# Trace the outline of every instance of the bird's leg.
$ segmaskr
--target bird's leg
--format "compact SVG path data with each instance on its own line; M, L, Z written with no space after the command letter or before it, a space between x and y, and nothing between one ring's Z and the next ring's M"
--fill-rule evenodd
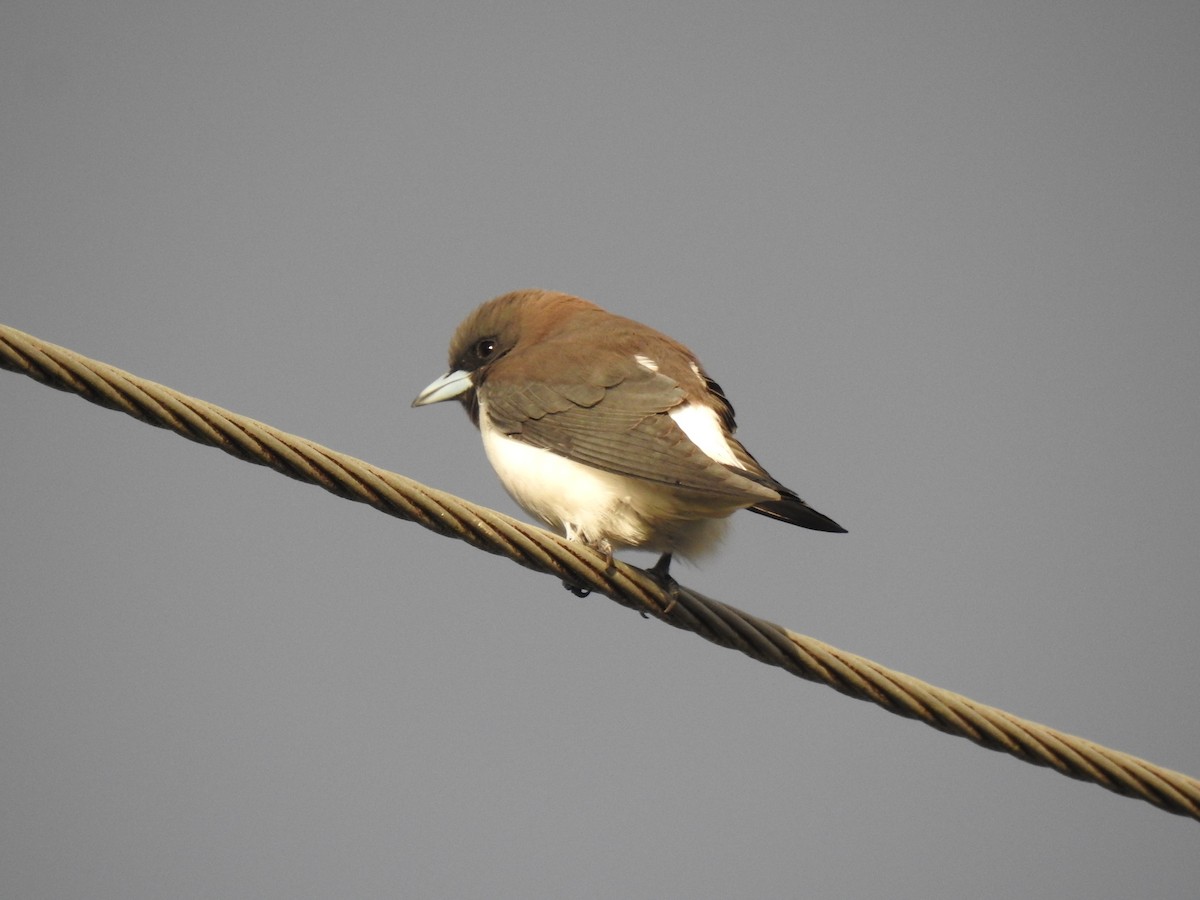
M669 567L672 560L672 553L667 552L662 554L657 562L651 567L645 571L658 583L665 588L669 582L673 584L674 580L669 574Z
M601 539L597 541L581 540L588 548L602 555L605 563L603 571L606 575L614 571L614 558L611 543L606 539ZM564 579L562 583L564 588L580 598L588 596L591 590L571 581ZM568 531L568 539L580 540L577 536Z
M595 551L601 554L604 558L605 565L603 570L605 574L610 574L615 570L613 549L611 543L606 539L602 539L596 542L589 542L588 546Z
M663 611L664 615L670 613L676 603L682 589L678 582L669 574L669 568L672 558L672 554L668 552L662 554L655 565L644 571L670 596L670 601Z

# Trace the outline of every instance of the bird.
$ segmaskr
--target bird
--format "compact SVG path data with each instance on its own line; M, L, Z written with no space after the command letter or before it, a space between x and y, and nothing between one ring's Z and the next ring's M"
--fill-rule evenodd
M677 586L668 569L674 556L693 561L711 553L719 543L731 514L740 509L819 532L846 533L846 529L812 507L769 474L737 439L733 406L690 349L657 330L566 293L527 288L502 295L479 305L456 329L449 347L449 371L425 387L412 402L413 408L458 399L481 434L485 453L506 491L527 512L561 534L602 554L610 570L615 549L643 549L661 554L648 572L664 588ZM565 582L580 597L587 592Z

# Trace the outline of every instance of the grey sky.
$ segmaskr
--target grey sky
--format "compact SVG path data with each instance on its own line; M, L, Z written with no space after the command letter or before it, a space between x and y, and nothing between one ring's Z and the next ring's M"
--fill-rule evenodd
M410 398L443 370L451 330L477 302L524 285L572 291L690 344L736 405L743 438L773 474L851 530L835 539L740 515L720 557L676 574L703 592L977 699L1196 775L1200 773L1200 474L1200 54L1200 6L1180 3L294 4L19 1L0 10L0 321L512 514L467 418L451 406L410 411ZM984 750L792 678L511 565L0 371L0 894L19 898L785 896L1191 898L1200 879L1196 824Z

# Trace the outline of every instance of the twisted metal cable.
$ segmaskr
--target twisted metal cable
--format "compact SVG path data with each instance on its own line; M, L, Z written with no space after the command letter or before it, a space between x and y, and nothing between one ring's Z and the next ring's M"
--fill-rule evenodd
M604 595L625 606L799 676L986 747L1147 802L1171 813L1200 820L1200 780L974 701L749 614L685 588L671 598L644 571L619 562L606 572L606 559L586 547L536 527L144 379L0 324L0 366L199 442L395 516Z

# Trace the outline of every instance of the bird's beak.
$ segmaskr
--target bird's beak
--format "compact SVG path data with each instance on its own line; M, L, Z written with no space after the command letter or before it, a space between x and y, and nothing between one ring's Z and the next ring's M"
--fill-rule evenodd
M418 407L440 402L458 397L472 388L473 384L471 373L464 370L457 370L448 373L434 381L421 391L412 403L412 407Z

